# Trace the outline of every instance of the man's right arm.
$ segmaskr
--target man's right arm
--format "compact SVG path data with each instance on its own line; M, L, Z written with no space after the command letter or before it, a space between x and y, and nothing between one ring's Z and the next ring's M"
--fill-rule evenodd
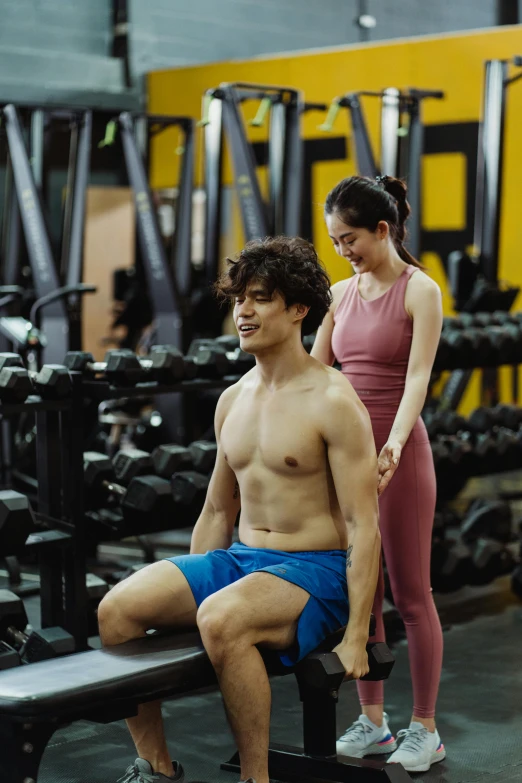
M225 549L230 546L235 522L241 505L239 487L235 474L227 463L221 443L221 430L226 417L237 390L235 385L224 391L217 404L215 416L215 430L218 449L214 470L209 485L204 505L193 531L190 550L191 554L202 554L210 550Z

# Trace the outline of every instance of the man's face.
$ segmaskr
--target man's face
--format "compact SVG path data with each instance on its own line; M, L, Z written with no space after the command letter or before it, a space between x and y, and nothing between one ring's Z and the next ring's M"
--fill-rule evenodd
M281 294L276 290L271 296L262 282L253 280L247 287L246 291L235 299L233 317L240 339L241 348L245 351L255 355L284 342L292 332L295 324L297 305L287 309L286 304Z

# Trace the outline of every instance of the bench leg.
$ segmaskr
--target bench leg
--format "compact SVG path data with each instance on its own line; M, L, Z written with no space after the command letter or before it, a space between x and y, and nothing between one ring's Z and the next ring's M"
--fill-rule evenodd
M40 764L43 754L50 739L58 727L58 724L50 723L21 723L10 721L4 717L0 719L0 780L12 783L36 783Z
M400 764L387 764L383 761L371 761L336 755L336 706L339 692L335 689L309 687L302 680L299 684L300 696L303 706L303 749L291 746L271 744L269 750L269 777L282 781L298 781L304 783L320 780L341 783L411 783L412 779ZM237 753L227 763L220 765L223 770L240 772L239 757Z

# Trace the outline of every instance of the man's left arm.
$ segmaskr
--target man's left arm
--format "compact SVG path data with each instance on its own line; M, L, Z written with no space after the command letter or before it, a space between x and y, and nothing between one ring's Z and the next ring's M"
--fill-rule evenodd
M369 632L369 622L377 585L381 550L377 493L377 459L370 419L366 410L344 379L330 386L323 402L323 434L327 447L328 458L340 509L347 526L347 575L350 611L348 624L343 641L336 650L349 675L355 678L363 676L368 670L366 648Z

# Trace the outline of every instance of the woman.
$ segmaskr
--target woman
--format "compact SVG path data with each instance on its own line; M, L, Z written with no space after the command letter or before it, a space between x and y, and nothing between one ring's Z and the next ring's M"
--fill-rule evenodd
M446 755L435 725L435 706L442 664L442 631L430 587L430 552L436 493L435 475L428 435L420 417L442 327L441 291L404 247L405 223L410 211L404 182L390 177L368 178L356 176L342 180L327 196L324 212L328 230L337 253L349 262L356 274L332 286L333 303L318 333L311 355L330 366L336 359L370 413L379 460L379 500L382 543L394 600L406 627L414 703L410 727L398 733L404 739L398 749L383 709L383 682L358 682L362 714L338 741L338 753L356 757L393 752L389 762L400 762L409 771L425 771ZM373 611L377 620L376 641L385 640L382 613L384 583L382 566Z

